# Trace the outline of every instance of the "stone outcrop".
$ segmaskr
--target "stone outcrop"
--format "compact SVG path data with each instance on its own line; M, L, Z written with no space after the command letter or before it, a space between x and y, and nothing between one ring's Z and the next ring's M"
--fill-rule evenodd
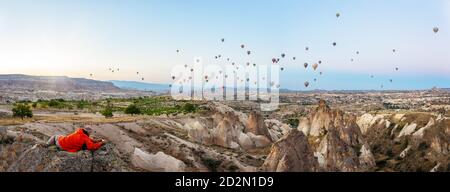
M302 131L302 132L317 139L311 142L316 143L314 155L317 157L321 170L328 171L361 171L369 169L375 165L375 161L370 149L363 136L360 126L359 126L355 115L345 113L338 109L332 109L327 105L325 101L321 100L317 108L311 112L309 116L301 118L297 129ZM374 118L369 117L367 114L364 120L372 122ZM359 121L366 126L371 123L363 123L362 120ZM361 152L361 156L357 154Z
M360 128L362 133L365 134L368 130L370 128L375 124L378 123L386 123L386 125L390 124L390 122L384 120L382 115L378 115L374 116L370 114L366 113L358 118L356 122Z
M238 112L227 106L219 103L212 103L209 107L213 114L212 114L210 122L191 122L187 125L183 127L188 130L188 135L191 140L207 145L216 145L228 148L236 149L241 148L246 150L266 147L270 145L272 141L272 137L261 115L255 112L250 113L249 117L241 112Z
M417 125L416 123L412 123L410 124L406 124L400 132L398 136L396 137L400 137L410 135L415 132Z
M8 164L6 171L13 172L57 172L61 171L68 172L107 172L128 171L126 165L119 156L118 152L112 144L106 144L100 149L94 152L88 151L82 151L75 153L71 153L57 150L56 147L45 147L39 144L36 144L32 146L22 146L25 150L20 153L16 153L15 160Z
M134 152L131 159L132 164L137 167L144 170L154 172L181 172L185 171L186 165L181 161L175 158L160 151L155 154L150 154L138 148L135 148Z
M330 130L321 142L317 150L316 156L321 160L320 167L327 171L339 171L350 172L359 170L359 159L357 155L355 150L349 145L347 143L340 139L339 134L336 130Z
M360 150L360 154L359 159L360 167L364 170L368 170L374 167L376 167L376 164L374 156L370 149L369 145L368 144L364 144L361 148Z
M311 148L310 147L306 137L305 137L303 133L295 129L293 129L286 135L278 141L273 144L271 151L267 158L262 166L262 171L273 172L307 172L318 171L318 164L316 159Z
M269 139L271 139L271 137L262 117L261 114L258 113L254 111L251 111L249 115L246 126L244 131L248 133L252 133L255 135L261 135L266 137Z
M266 125L268 128L270 136L272 141L276 141L280 139L285 135L291 130L291 128L290 126L279 121L275 119L268 119L264 121Z

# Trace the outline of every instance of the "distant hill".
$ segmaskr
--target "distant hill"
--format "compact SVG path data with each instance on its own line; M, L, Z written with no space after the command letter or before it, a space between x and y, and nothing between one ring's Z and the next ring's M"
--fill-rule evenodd
M106 82L82 78L72 78L64 76L36 76L17 74L5 74L0 76L0 90L33 90L56 91L60 92L71 91L75 92L78 91L83 91L106 92L112 92L121 91L121 89L110 82Z
M163 92L167 92L170 91L170 88L168 84L148 83L132 81L124 81L116 80L112 80L108 82L110 82L114 84L116 86L122 89L134 90L147 91Z

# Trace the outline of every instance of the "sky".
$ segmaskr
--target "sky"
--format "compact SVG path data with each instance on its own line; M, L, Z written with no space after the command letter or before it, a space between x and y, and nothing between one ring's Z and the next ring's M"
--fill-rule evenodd
M248 62L269 65L272 59L285 52L287 59L282 59L280 65L285 68L281 73L281 88L301 90L322 89L334 90L351 89L384 89L425 89L433 87L450 87L450 1L446 0L274 0L16 0L0 0L0 74L50 75L91 78L99 80L124 80L139 81L144 77L146 82L171 83L171 69L176 65L192 64L195 57L203 57L204 63L226 65L225 60L214 60L214 56L220 54L239 64ZM305 62L311 64L322 61L317 70L302 68ZM305 81L311 82L307 89L302 85ZM440 27L437 35L433 31L433 27ZM245 54L246 50L252 50L250 57ZM108 68L121 69L112 73ZM245 51L239 47L245 43ZM220 38L226 38L222 44Z

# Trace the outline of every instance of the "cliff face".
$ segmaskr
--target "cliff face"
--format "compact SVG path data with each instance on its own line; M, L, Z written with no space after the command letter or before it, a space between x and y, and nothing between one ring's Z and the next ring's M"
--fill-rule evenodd
M107 92L111 92L120 91L120 89L112 84L114 83L80 78L72 78L61 76L39 76L17 75L0 75L0 89L26 90L33 90L56 91L60 92L67 91L84 91Z
M307 139L302 132L293 129L286 135L278 141L273 144L271 151L264 163L262 167L262 171L275 172L309 172L318 171L319 166L317 161L311 148L310 147Z
M299 119L299 125L297 129L310 137L310 144L313 146L314 154L317 158L318 163L322 171L364 171L370 169L375 165L375 161L371 152L370 148L366 143L360 128L357 123L355 115L349 114L337 109L331 109L324 100L320 100L317 108L311 112L308 116Z
M236 111L225 105L218 103L211 103L209 107L211 111L211 118L203 122L199 121L194 122L187 126L189 138L204 145L216 145L228 148L236 149L241 148L246 150L258 148L263 148L269 146L271 143L272 139L268 129L261 115L255 112L251 112L249 117L244 113Z

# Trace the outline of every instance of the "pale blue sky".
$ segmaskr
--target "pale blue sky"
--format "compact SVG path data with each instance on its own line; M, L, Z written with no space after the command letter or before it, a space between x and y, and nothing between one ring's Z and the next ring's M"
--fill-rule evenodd
M60 75L88 77L91 72L97 80L138 80L143 76L147 82L170 82L170 72L173 65L192 63L192 57L203 56L208 63L214 63L213 55L221 54L243 64L248 61L259 64L270 64L270 59L284 53L290 58L295 55L296 61L288 59L280 63L285 69L282 73L281 84L282 88L301 89L304 81L311 81L310 89L378 89L382 83L386 89L421 89L436 86L450 88L450 1L446 0L251 0L125 0L118 1L105 0L0 0L0 73L20 73L40 75ZM304 62L313 63L319 60L323 61L317 72L302 67ZM253 52L249 59L239 47L243 43ZM438 34L431 32L434 26L441 28ZM110 68L120 68L120 72L109 73ZM340 19L335 17L336 11L341 14ZM227 39L223 45L220 41L222 37ZM304 51L305 46L311 47L309 52ZM180 49L182 54L176 54L175 49ZM137 76L135 71L140 71L142 75ZM332 46L332 42L337 42L337 47ZM319 76L318 71L322 71L323 75ZM400 67L396 73L394 67ZM315 84L313 78L319 78ZM376 78L369 78L372 73ZM394 55L392 49L398 50ZM359 56L354 53L360 51Z

